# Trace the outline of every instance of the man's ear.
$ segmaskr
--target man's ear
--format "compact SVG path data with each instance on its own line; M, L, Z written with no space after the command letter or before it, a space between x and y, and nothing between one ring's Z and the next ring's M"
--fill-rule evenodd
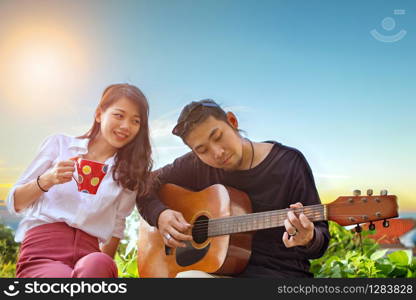
M228 123L235 129L237 130L238 128L238 122L237 118L234 113L230 112L227 112L226 115Z

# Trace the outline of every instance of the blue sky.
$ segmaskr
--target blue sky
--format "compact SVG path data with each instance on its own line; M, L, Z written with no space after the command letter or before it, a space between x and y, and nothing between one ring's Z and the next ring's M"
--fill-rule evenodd
M314 172L321 197L326 201L357 188L388 189L399 196L403 208L416 210L415 193L412 188L416 179L415 103L416 53L416 2L410 1L211 1L4 1L0 1L0 50L7 54L0 58L1 141L0 158L0 191L4 194L31 160L44 137L57 132L79 135L89 128L95 107L104 88L111 83L128 82L139 86L149 98L152 133L156 166L162 166L188 150L170 132L182 107L190 101L203 98L212 98L236 113L242 127L253 140L276 140L299 149L305 154ZM386 36L394 36L404 29L407 33L401 40L391 43L378 40L369 33L374 29ZM15 69L27 51L35 56L27 60L28 68ZM55 53L59 54L46 74L39 71Z

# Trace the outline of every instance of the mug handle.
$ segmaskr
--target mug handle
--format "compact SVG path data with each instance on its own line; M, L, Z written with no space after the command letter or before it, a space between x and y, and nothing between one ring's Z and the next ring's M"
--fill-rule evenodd
M69 158L71 159L69 160L73 160L75 163L78 171L79 169L78 157L79 158L77 155L76 157ZM73 178L78 185L79 185L79 184L78 180L73 176L75 175L72 175Z

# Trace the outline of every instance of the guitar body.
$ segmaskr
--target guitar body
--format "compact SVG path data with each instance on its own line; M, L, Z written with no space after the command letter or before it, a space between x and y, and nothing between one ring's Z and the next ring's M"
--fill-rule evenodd
M248 232L210 237L192 234L195 240L185 242L187 248L166 248L161 235L156 227L151 227L142 218L140 222L138 242L138 268L140 277L175 277L177 273L189 270L196 270L223 275L231 275L240 273L245 269L251 254L252 233ZM251 213L251 204L249 198L244 192L217 184L198 192L193 192L172 184L164 184L159 193L160 199L170 208L182 213L186 221L192 225L196 223L206 222L210 219L241 215Z

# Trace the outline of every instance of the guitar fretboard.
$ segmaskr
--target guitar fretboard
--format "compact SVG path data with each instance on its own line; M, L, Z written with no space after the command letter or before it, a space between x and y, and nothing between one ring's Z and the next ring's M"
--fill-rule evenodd
M278 210L255 213L245 215L228 217L224 218L210 219L208 223L208 237L224 235L235 233L245 232L270 228L284 226L284 221L287 217L287 213L292 209L281 209L283 210ZM307 218L311 221L319 221L326 220L326 205L318 204L291 210L298 216L300 213L304 213Z

